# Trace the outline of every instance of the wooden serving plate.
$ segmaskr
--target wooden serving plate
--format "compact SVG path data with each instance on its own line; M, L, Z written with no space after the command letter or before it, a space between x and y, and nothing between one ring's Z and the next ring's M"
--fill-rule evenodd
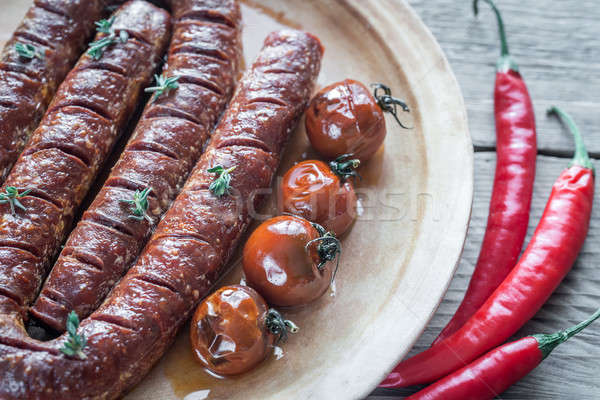
M390 115L387 120L388 134L384 147L360 171L363 179L356 184L361 199L360 215L351 232L344 237L341 267L337 277L335 295L328 295L300 310L285 311L286 317L295 321L302 329L284 345L280 359L272 357L253 371L237 378L221 380L208 376L193 359L190 351L187 326L181 333L170 351L143 381L127 398L131 400L166 399L348 399L365 397L409 350L435 311L452 277L464 243L471 209L473 187L473 156L462 95L452 72L436 40L408 5L399 0L356 1L336 0L248 0L243 3L245 57L248 64L252 62L268 32L284 27L302 28L315 34L322 40L326 50L319 82L321 86L349 77L366 83L383 82L392 88L395 96L405 99L411 107L411 114L400 116L412 130L401 130ZM0 42L8 38L32 1L3 0L0 18ZM310 151L302 123L289 146L279 176L300 159L316 156ZM221 283L240 282L239 262L234 262L232 272ZM264 210L266 215L274 209L275 201Z

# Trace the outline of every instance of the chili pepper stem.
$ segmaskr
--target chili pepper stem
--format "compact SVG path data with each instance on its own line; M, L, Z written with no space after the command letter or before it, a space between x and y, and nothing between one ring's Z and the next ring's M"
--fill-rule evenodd
M518 71L518 66L510 54L503 20L500 11L492 0L482 0L490 5L496 17L497 21L501 45L501 55L497 63L497 70L501 72L505 72L509 70ZM479 11L478 4L479 0L473 0L473 11L475 16L477 16Z
M600 317L600 308L589 318L570 328L551 334L546 334L532 335L538 343L538 346L543 355L544 359L559 345L580 332Z
M567 126L573 135L575 143L575 151L573 159L571 161L570 166L576 165L593 170L595 175L595 169L588 154L582 135L572 117L562 109L556 106L553 106L548 109L548 114L555 114L561 118Z

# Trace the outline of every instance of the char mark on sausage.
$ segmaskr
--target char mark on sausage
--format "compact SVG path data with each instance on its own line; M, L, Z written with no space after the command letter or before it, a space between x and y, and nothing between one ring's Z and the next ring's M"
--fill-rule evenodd
M24 18L4 47L0 55L0 182L2 184L30 136L43 116L58 87L80 55L87 40L94 32L94 22L98 20L103 13L102 0L36 0L27 12ZM24 46L32 50L31 57L22 55L17 50L17 46Z
M65 336L49 342L7 341L0 336L0 397L10 399L21 397L44 398L49 387L56 398L114 399L120 396L140 380L170 345L176 333L221 274L241 236L251 220L251 211L263 198L253 194L269 188L285 144L306 106L318 72L323 51L319 41L312 35L297 31L280 31L269 35L257 60L242 79L230 105L219 123L209 146L198 162L181 192L165 215L135 264L115 287L101 306L81 323L80 332L87 338L86 361L66 357L57 350L64 344ZM231 193L220 198L213 195L208 188L215 176L206 170L216 165L237 168L232 172Z
M241 17L237 1L229 1L227 12L218 17L218 11L212 10L213 19L204 19L175 21L171 46L166 65L162 72L165 77L178 77L178 87L158 97L147 105L132 137L103 187L70 236L31 310L32 315L43 324L64 333L68 313L74 310L82 320L98 307L108 293L136 259L159 220L177 195L203 150L212 130L233 92L241 56ZM132 216L132 207L123 201L150 187L147 217ZM180 51L182 42L194 49L218 48L222 56L218 58L212 57L208 51L187 53ZM230 17L233 26L220 22Z
M3 321L2 314L10 314L9 318L22 324L21 317L26 315L26 309L33 300L49 265L68 231L74 215L113 145L126 126L144 87L148 84L168 41L170 30L170 17L167 12L141 0L134 0L117 10L112 28L117 32L127 31L129 37L125 43L118 41L106 48L102 56L97 59L85 53L60 86L44 117L14 166L0 192L5 193L14 186L22 193L29 189L27 195L18 199L25 209L16 208L13 213L8 201L0 203L0 332L11 331ZM100 33L95 39L105 37L106 33Z

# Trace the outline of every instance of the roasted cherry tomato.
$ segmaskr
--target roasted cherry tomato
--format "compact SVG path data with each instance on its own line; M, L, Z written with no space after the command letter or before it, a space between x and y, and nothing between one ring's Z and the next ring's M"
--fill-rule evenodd
M354 170L359 164L358 160L345 155L327 164L321 161L311 160L300 162L289 170L283 178L282 187L282 193L283 211L300 216L324 226L326 230L331 231L339 238L351 225L356 215L357 198L352 183L346 178L357 175Z
M372 157L382 144L386 135L386 127L383 112L389 112L393 114L397 122L403 127L397 116L397 104L408 113L408 106L402 101L391 96L391 91L387 86L380 84L374 84L375 90L373 95L362 83L349 79L324 87L312 100L308 108L305 121L307 134L314 149L323 156L329 159L334 159L344 154L352 154L361 161L365 161Z
M196 359L212 372L221 375L234 375L248 371L267 357L273 345L287 337L287 331L295 332L299 329L290 321L284 320L280 314L275 309L269 309L265 301L256 291L249 287L238 285L224 286L205 299L198 307L192 319L190 336L193 350Z
M243 253L243 267L248 285L254 288L271 304L279 306L296 306L308 303L320 297L327 290L334 276L337 265L333 265L333 261L338 258L341 251L341 245L338 239L319 225L297 216L286 215L270 219L261 224L252 234L245 245Z

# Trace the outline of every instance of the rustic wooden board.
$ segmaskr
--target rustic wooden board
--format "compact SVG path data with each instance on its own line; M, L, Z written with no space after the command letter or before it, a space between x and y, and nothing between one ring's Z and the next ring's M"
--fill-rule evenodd
M545 111L550 104L562 105L574 116L583 132L586 143L595 157L600 157L600 117L598 113L600 86L600 11L597 0L580 1L572 0L496 0L505 18L511 52L515 55L532 94L537 116L539 153L558 157L539 156L528 241L542 212L552 184L568 160L564 158L572 154L572 138L554 118L546 118ZM461 263L447 294L430 324L411 352L415 354L428 346L449 319L462 299L478 255L485 227L495 165L495 135L492 110L493 104L492 96L495 61L499 51L495 19L486 4L481 4L480 15L477 19L473 17L470 0L408 0L444 49L463 92L468 111L470 129L476 151L475 164L475 191L471 224ZM531 374L502 395L502 399L536 400L551 399L599 399L600 377L597 372L600 355L600 324L595 324L577 338L560 347ZM544 307L516 336L559 330L584 318L600 306L600 267L598 254L600 250L600 211L596 200L590 231L583 250L573 270ZM375 391L369 400L386 400L410 394L412 390L380 390Z
M558 125L545 117L545 111L551 103L567 107L582 127L588 127L586 139L589 148L596 156L600 156L600 135L594 135L599 126L600 92L600 8L597 0L496 0L505 20L510 49L519 65L533 97L537 116L539 149L546 154L569 154L571 147L570 138L562 133ZM449 60L461 87L467 107L472 138L475 148L495 146L492 110L493 105L492 98L494 66L499 52L499 43L495 19L488 6L481 2L479 18L473 16L470 0L408 0L437 39Z
M182 330L175 344L151 373L128 395L128 399L201 399L208 394L210 399L251 399L326 398L334 391L337 399L365 397L412 346L433 314L451 280L465 240L472 201L473 179L473 155L462 97L456 81L439 46L413 11L402 0L380 0L373 2L342 0L299 0L283 2L276 0L246 0L243 9L245 27L243 36L246 65L250 65L267 34L272 30L290 26L303 28L317 35L326 49L319 81L320 86L351 77L366 83L383 81L410 104L411 114L400 116L415 129L404 131L388 115L388 134L382 150L361 167L362 180L357 184L361 194L361 210L353 230L343 238L342 272L336 276L336 296L326 296L300 309L286 310L285 314L299 325L302 332L286 343L283 358L271 359L247 374L224 381L209 377L192 357L187 329ZM32 0L4 0L3 10L0 40L6 39ZM282 162L281 174L302 158L313 157L301 124ZM239 265L235 265L226 281L240 282ZM398 308L406 311L397 315Z
M600 386L600 377L597 372L600 355L600 322L567 343L562 345L531 374L502 395L501 399L575 399L588 400L597 399ZM583 249L573 269L535 318L516 334L515 338L535 333L551 333L583 320L600 306L599 242L600 238L600 200L597 195L594 203L593 218L589 233ZM472 216L464 252L456 274L443 302L432 320L410 354L415 354L426 349L452 315L462 299L477 259L486 223L495 163L495 152L478 152L475 156L475 189ZM526 243L528 242L542 213L553 182L569 161L564 158L538 156L532 211ZM368 400L380 400L410 394L415 390L392 390L378 389ZM600 168L600 162L595 161L596 169ZM563 130L564 138L569 138L568 134ZM600 188L597 182L596 194Z

